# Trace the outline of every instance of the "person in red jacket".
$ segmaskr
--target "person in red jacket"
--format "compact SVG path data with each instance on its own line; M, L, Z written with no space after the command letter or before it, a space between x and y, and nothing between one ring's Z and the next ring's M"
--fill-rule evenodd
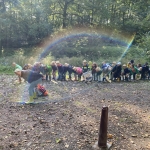
M78 81L81 81L81 77L83 72L82 73L82 68L78 67L73 67L73 69L75 72L75 80L77 80L77 75L78 77Z

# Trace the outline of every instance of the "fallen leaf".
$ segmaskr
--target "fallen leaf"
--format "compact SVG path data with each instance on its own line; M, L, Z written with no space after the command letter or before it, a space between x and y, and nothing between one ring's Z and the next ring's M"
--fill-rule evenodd
M114 138L113 137L113 135L111 134L107 134L107 138L110 139Z
M68 148L70 146L67 144L65 144L65 148Z
M132 135L132 137L137 137L137 135Z
M59 143L63 140L60 139L56 139L56 143Z

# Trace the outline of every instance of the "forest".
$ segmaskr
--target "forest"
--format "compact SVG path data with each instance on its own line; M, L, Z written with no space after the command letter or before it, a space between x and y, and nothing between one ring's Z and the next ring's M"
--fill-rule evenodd
M138 56L134 57L139 57L143 56L145 60L143 61L149 61L150 55L150 0L144 0L144 2L141 0L99 0L30 0L26 1L22 0L0 0L0 56L12 56L17 51L21 49L25 50L24 54L28 54L29 52L34 51L34 47L41 45L44 39L63 29L76 28L84 27L94 29L110 30L118 34L125 34L135 35L132 43L133 51L131 50L129 55L134 55L138 50ZM56 58L60 58L59 51L60 53L60 47L65 47L66 49L63 54L65 56L70 57L82 55L82 47L86 55L92 56L92 59L95 59L95 55L97 57L107 54L103 54L98 55L98 47L97 43L100 41L93 40L97 42L95 47L94 46L90 48L91 51L97 51L94 55L89 51L89 45L92 45L89 39L84 39L87 37L80 37L72 42L72 47L71 52L69 48L68 49L70 43L62 43L62 45L57 47L58 52L54 49L53 54ZM104 46L109 49L111 45L107 45L107 43L104 43ZM119 53L115 51L116 55ZM106 53L111 52L109 50Z
M33 64L38 61L48 66L53 61L58 61L62 64L68 63L72 66L82 66L83 60L98 64L97 68L102 67L102 62L110 63L115 62L120 65L125 66L129 61L134 60L135 64L146 64L150 65L150 0L0 0L0 150L83 150L95 150L94 145L98 146L99 135L101 135L100 126L102 122L106 123L103 127L107 127L107 120L108 118L108 128L105 133L106 141L110 143L112 150L150 150L150 100L149 96L150 92L150 80L147 78L140 80L132 80L128 81L122 80L115 80L110 83L103 80L99 82L95 81L88 82L80 81L76 81L72 72L72 80L62 81L55 80L51 78L47 81L42 79L42 84L48 93L48 96L39 96L34 99L32 103L26 103L31 97L28 90L31 84L37 82L27 83L26 79L18 83L18 75L14 74L15 67L11 65L14 62L22 67L26 64ZM103 106L108 106L108 116L105 121L99 121ZM59 75L57 71L55 75ZM50 71L50 78L52 74Z

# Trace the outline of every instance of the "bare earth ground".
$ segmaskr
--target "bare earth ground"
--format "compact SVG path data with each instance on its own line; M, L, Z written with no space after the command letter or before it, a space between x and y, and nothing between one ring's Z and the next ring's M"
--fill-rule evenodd
M1 75L0 78L0 150L93 150L93 146L98 139L98 132L100 121L101 110L104 105L109 107L108 134L113 136L107 140L113 143L112 150L150 150L150 81L126 82L102 83L96 83L88 84L80 82L58 82L58 84L52 82L43 84L47 87L50 94L49 97L42 98L38 98L35 104L23 104L16 102L21 100L21 96L25 97L27 91L25 89L24 91L25 83L19 85L15 83L16 77L12 76L7 76ZM22 91L26 93L23 96Z

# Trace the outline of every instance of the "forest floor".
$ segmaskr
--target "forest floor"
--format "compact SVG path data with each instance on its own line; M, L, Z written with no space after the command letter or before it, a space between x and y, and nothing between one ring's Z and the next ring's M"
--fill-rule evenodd
M98 140L98 135L100 123L101 111L103 106L108 106L108 142L112 142L112 150L150 150L150 81L123 82L103 83L97 83L93 82L88 84L81 82L57 82L43 83L49 92L49 97L42 97L35 100L35 104L23 104L19 102L24 98L26 99L27 91L25 83L20 84L16 84L16 77L8 75L1 75L0 78L0 150L94 150L93 146Z

